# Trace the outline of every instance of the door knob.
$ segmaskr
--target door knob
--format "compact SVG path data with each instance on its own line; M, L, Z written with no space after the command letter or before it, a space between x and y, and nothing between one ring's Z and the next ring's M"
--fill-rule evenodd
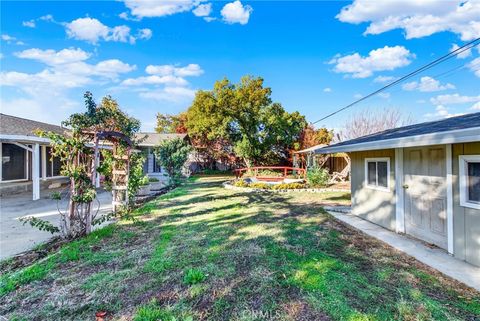
M404 184L402 187L405 189L408 189L409 187L409 185L408 184Z

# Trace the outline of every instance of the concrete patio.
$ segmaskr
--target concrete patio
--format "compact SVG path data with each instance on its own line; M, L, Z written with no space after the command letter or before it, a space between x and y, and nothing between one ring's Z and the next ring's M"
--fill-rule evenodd
M409 255L421 262L456 280L465 284L479 291L480 291L480 268L459 260L453 257L443 250L435 247L433 248L428 246L422 242L388 230L349 213L349 207L340 207L338 208L325 206L325 210L339 220L359 230L388 244L396 249Z
M49 240L52 236L50 232L41 231L32 227L28 224L24 225L18 219L26 216L34 216L48 221L55 224L58 224L60 217L57 207L57 202L51 199L48 195L50 193L42 193L42 198L33 202L31 192L26 192L20 194L2 197L0 204L0 259L8 258L25 251L31 249L37 245ZM112 198L110 192L102 191L98 190L98 203L94 205L95 210L99 207L99 215L103 215L109 213L112 209L111 204ZM68 203L66 199L59 202L59 208L64 211Z

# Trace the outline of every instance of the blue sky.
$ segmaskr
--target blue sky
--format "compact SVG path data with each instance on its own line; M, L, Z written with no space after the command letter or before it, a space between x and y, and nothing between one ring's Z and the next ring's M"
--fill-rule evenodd
M214 2L191 0L165 1L149 1L128 0L93 2L56 1L52 2L1 1L1 111L5 113L57 124L73 112L83 110L83 93L89 89L98 100L108 93L117 99L123 109L141 120L143 130L153 130L156 112L175 114L188 108L197 89L211 89L216 80L226 77L235 82L243 75L262 76L273 91L272 97L290 111L299 110L310 121L314 121L424 64L449 52L454 47L480 36L480 1L430 1L395 0L381 3L363 0L347 1L316 1L298 2L252 1ZM398 108L418 122L431 120L480 110L480 53L478 47L405 83L318 124L337 129L356 111L367 109L375 111L388 107Z

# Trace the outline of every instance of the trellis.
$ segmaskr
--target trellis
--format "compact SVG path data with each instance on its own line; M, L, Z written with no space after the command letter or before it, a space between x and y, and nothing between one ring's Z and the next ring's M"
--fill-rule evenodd
M128 205L129 200L128 191L128 180L130 169L130 160L133 144L130 138L122 133L114 131L106 131L102 132L96 133L95 142L95 154L98 155L98 148L99 140L106 140L112 143L113 164L112 169L112 203L113 211L115 212ZM92 176L95 177L96 173L93 173Z

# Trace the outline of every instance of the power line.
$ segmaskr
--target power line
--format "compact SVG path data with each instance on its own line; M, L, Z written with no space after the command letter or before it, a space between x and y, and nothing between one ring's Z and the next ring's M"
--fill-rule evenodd
M480 44L480 38L477 38L464 45L435 60L421 67L398 79L371 93L366 96L359 99L339 109L312 123L315 124L330 117L359 103L375 95L412 77L439 64L460 54L465 51L469 50L476 46Z

